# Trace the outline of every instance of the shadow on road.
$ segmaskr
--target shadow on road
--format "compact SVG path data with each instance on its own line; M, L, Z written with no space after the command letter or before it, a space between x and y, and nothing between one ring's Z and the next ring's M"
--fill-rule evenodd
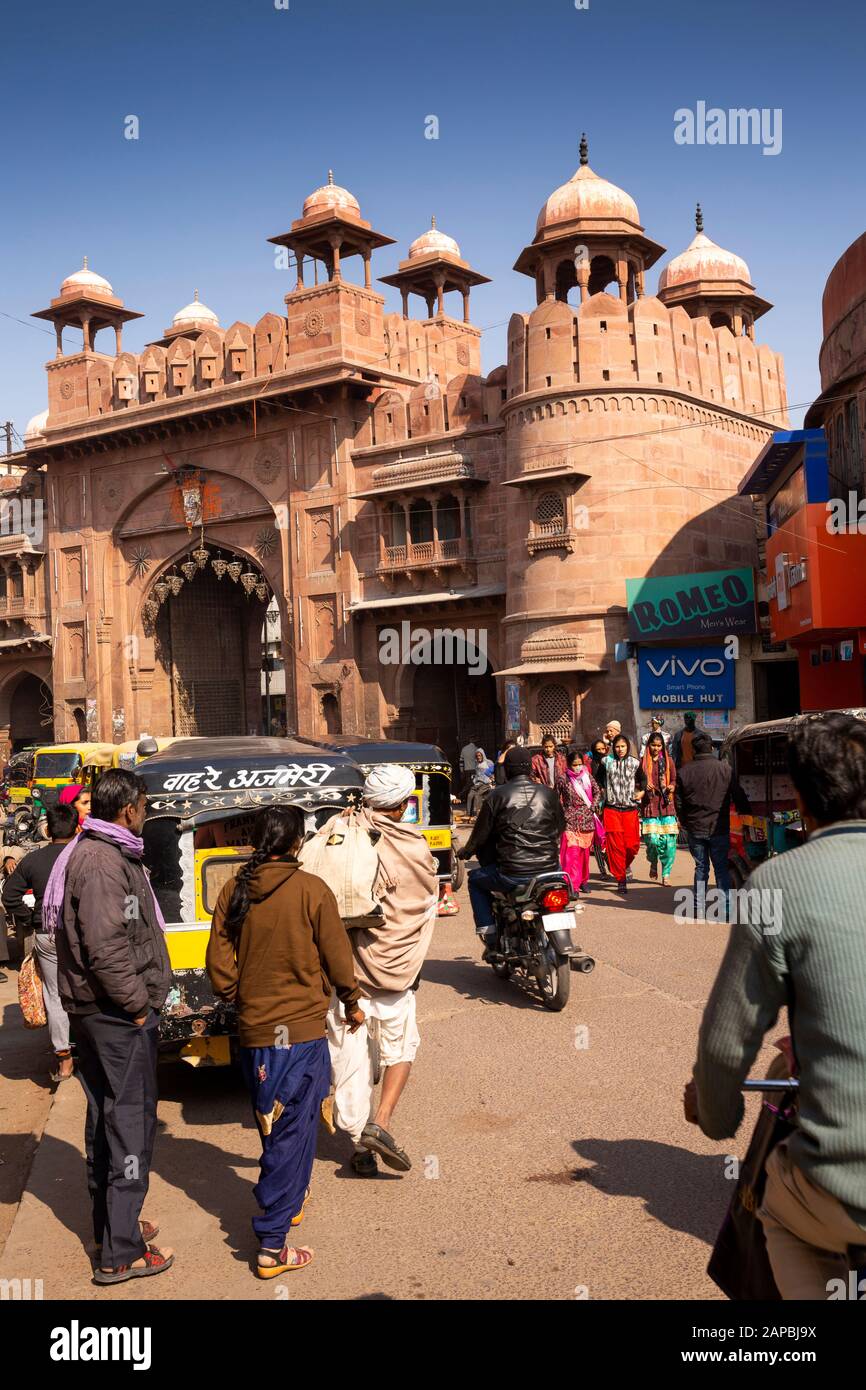
M697 1155L677 1146L644 1139L608 1140L588 1138L573 1141L572 1146L579 1157L590 1161L594 1167L576 1169L572 1176L575 1182L587 1182L609 1196L637 1197L643 1199L647 1213L671 1229L691 1235L710 1245L714 1243L732 1192L731 1184L724 1177L724 1157L720 1155Z
M464 998L474 1000L485 1000L493 1004L529 1009L542 1010L543 1006L532 986L516 979L500 980L493 973L491 967L474 958L465 956L452 959L437 960L428 957L424 964L422 976L422 989L425 982L443 984L453 990Z

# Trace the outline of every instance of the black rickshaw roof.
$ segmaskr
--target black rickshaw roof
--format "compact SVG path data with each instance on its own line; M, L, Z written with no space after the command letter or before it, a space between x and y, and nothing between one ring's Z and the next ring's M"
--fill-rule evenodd
M450 761L439 746L426 743L375 739L363 736L346 734L315 741L318 747L335 752L341 752L362 767L367 768L383 763L397 763L420 769L450 768Z
M150 816L175 816L183 820L250 811L269 804L293 804L312 810L319 806L360 799L365 774L345 752L333 750L305 739L268 737L241 737L233 738L200 738L179 740L137 764L135 770L147 787Z
M722 753L749 739L769 736L786 735L797 722L817 714L844 713L866 722L866 708L847 708L842 710L812 711L772 720L748 724L730 732L725 738L721 748Z

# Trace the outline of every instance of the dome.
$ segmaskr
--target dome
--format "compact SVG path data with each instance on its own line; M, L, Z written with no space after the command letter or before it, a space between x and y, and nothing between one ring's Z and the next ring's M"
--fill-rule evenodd
M536 232L550 225L584 219L624 220L640 226L639 212L636 203L625 191L597 175L589 166L585 135L580 144L580 166L571 179L552 193L538 215Z
M697 231L695 237L684 251L672 259L660 274L658 289L663 290L700 281L718 281L722 282L739 281L751 284L750 269L743 259L720 247L704 234L702 217L699 204L696 221Z
M329 170L328 183L315 190L308 196L303 205L302 217L320 212L338 210L359 217L361 212L359 203L348 190L334 182L333 171Z
M413 241L409 247L408 256L411 259L433 254L445 254L461 258L460 248L456 240L437 229L435 216L431 220L431 228Z
M198 299L198 289L194 293L194 300L179 310L175 315L172 321L172 328L178 328L188 324L202 324L213 327L219 327L219 322L216 314Z
M84 290L103 295L113 295L113 289L110 283L103 277L89 270L86 256L85 255L82 269L69 276L62 282L60 290L61 295L71 292Z
M48 410L46 409L31 418L26 425L24 433L24 441L28 440L44 433L48 417Z

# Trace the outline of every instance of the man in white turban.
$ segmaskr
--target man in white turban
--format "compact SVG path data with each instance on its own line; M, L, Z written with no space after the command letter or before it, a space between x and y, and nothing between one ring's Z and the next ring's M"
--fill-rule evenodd
M401 764L382 764L371 769L364 786L364 807L357 819L374 841L379 863L373 890L382 914L346 921L355 960L356 976L364 995L358 1003L368 1020L366 1027L350 1033L340 1003L333 998L326 1025L332 1065L334 1124L349 1133L354 1145L352 1168L360 1176L376 1176L376 1155L396 1171L409 1171L412 1161L389 1133L393 1111L408 1079L420 1039L416 1022L416 988L437 918L438 884L436 863L419 828L402 820L415 790L415 774ZM373 1116L373 1045L377 1045L383 1075L379 1103Z

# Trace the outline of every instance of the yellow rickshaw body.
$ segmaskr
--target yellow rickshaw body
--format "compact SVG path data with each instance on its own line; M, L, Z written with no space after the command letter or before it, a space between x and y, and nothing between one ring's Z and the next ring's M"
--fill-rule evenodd
M34 753L33 786L46 806L53 804L64 786L78 784L92 788L101 773L112 766L115 745L86 742L70 743L40 746Z

